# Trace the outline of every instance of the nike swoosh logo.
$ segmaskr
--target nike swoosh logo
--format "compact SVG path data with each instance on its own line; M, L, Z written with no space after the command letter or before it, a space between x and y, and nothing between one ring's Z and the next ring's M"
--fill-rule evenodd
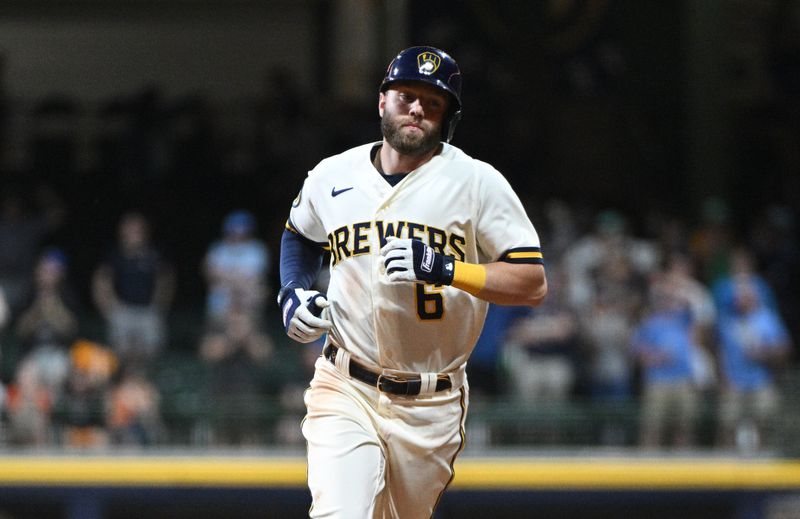
M335 197L345 192L353 189L353 187L344 188L337 191L335 187L335 185L332 189L331 194L332 197Z

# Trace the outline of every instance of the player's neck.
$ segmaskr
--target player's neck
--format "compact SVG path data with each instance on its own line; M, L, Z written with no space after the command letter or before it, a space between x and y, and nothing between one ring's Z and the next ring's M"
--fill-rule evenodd
M379 172L388 175L399 173L408 173L418 168L429 161L441 151L441 145L437 146L434 150L421 156L413 156L402 154L393 148L384 141L374 159L374 163Z

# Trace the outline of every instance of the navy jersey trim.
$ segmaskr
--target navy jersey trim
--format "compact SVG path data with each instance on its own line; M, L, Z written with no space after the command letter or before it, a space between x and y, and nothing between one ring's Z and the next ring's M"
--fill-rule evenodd
M499 261L515 264L543 264L544 262L542 253L540 247L521 247L519 248L509 249L500 257Z

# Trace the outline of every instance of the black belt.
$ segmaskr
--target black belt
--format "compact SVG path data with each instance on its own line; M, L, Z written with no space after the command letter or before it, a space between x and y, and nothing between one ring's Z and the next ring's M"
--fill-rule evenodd
M407 377L399 378L393 375L389 375L377 373L367 368L357 361L351 358L349 362L349 372L350 376L371 386L378 388L380 391L392 394L406 396L414 396L419 395L421 388L421 377L413 375ZM438 375L435 390L437 392L452 388L450 378L445 375ZM332 344L329 344L324 351L325 358L335 365L336 356L339 348Z

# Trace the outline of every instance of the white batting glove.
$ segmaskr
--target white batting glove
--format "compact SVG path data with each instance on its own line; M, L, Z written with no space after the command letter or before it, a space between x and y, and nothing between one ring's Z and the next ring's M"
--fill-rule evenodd
M419 240L397 238L389 235L386 245L380 250L380 255L386 269L386 274L391 282L407 282L420 281L433 284L451 284L453 279L454 267L452 258L436 252L430 247Z
M288 336L296 341L303 343L309 343L318 339L332 328L332 322L327 319L327 315L321 315L330 304L325 295L317 291L298 288L285 287L279 292L278 301L282 311L283 323Z

